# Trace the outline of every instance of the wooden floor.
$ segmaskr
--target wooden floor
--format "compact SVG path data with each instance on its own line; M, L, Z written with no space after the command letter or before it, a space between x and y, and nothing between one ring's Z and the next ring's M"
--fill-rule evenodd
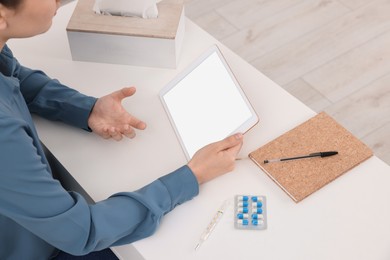
M212 35L315 111L325 111L373 149L378 157L390 164L390 0L221 0L184 0L188 17Z

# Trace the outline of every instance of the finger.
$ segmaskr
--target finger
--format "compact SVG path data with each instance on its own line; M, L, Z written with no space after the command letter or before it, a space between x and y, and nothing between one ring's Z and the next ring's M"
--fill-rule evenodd
M111 138L109 131L107 127L105 127L100 131L98 132L100 133L96 133L102 137L102 138L107 139Z
M111 138L115 140L116 141L121 141L123 137L122 136L121 134L116 133L115 135L111 135Z
M119 132L113 127L111 128L110 129L110 135L114 140L119 141L122 139L122 134Z
M125 87L127 88L123 88L120 90L116 91L112 93L115 99L119 100L120 101L127 97L129 97L135 94L136 90L136 88L134 87Z
M128 124L133 127L140 130L144 130L146 127L146 123L133 116L132 116L129 121Z
M232 135L226 138L219 142L219 150L226 150L236 146L242 143L243 139L243 135L239 133Z
M235 146L232 147L226 150L226 152L230 153L234 158L235 160L237 157L237 156L241 149L243 144L243 142L241 142Z
M122 133L124 135L127 137L132 139L133 138L136 136L136 133L133 128L132 129L129 125L125 125L123 130Z

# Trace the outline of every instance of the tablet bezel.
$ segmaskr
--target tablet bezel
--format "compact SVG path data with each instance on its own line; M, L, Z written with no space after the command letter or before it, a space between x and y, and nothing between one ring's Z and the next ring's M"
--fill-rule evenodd
M245 133L258 123L259 121L258 115L256 113L238 81L226 61L219 48L214 44L210 49L205 52L196 59L173 79L160 91L159 96L165 111L173 128L183 150L188 161L192 158L191 157L187 150L187 148L184 143L181 136L171 115L171 113L165 101L164 96L166 94L178 84L182 80L210 56L216 52L223 65L230 76L242 98L250 112L251 115L249 119L236 128L231 134L238 133Z

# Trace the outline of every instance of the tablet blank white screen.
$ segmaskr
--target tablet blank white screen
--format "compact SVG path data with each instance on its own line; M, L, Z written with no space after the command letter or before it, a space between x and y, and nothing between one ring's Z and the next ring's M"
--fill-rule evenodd
M222 139L233 133L239 127L251 117L251 112L247 106L229 73L224 66L217 53L213 53L197 67L171 89L163 97L177 131L186 150L191 159L195 151L208 144Z

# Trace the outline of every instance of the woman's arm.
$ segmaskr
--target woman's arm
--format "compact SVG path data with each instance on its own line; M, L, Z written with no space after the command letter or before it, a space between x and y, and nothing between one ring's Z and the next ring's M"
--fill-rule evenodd
M183 203L198 194L198 182L189 168L185 166L157 180L135 192L125 192L116 194L107 199L92 205L88 205L84 198L77 193L65 191L57 180L53 179L48 166L40 155L33 139L30 134L29 126L19 119L7 118L3 117L0 121L0 128L2 132L0 136L0 168L0 214L13 220L28 230L55 247L72 254L80 255L112 246L132 242L150 235L154 232L158 225L162 216L173 209L177 205Z

